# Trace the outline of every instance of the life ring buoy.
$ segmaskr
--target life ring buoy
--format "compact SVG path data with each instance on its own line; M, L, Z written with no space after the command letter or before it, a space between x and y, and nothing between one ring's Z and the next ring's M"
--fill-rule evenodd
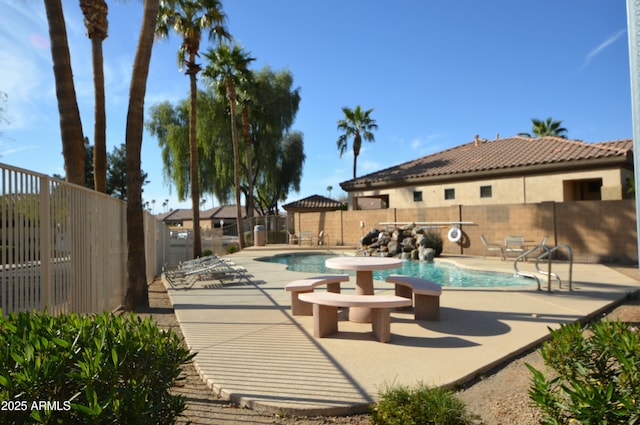
M462 234L461 230L457 227L453 227L449 230L448 234L448 238L450 242L456 243L461 240Z

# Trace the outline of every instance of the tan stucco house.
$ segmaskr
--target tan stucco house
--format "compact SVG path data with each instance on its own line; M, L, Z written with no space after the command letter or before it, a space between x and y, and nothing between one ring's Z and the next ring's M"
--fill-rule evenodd
M236 221L236 210L235 206L220 206L200 212L200 227L204 229L219 228L224 221L224 226L235 225ZM156 216L159 220L171 227L183 227L189 229L193 228L193 215L191 209L177 209ZM246 218L245 208L241 207L242 219Z
M459 205L526 204L550 201L561 202L587 200L617 200L626 198L629 182L633 176L632 139L593 143L554 137L532 138L517 136L492 140L480 139L477 135L474 141L354 179L340 183L341 188L348 193L350 209L407 208L432 207Z

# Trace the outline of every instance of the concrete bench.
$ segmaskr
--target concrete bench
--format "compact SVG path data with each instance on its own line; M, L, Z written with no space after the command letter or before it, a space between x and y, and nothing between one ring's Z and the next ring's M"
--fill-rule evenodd
M436 283L425 279L402 275L391 275L387 277L386 281L395 284L395 292L396 296L412 299L415 299L414 304L414 315L416 320L439 320L440 316L440 298L442 291L442 287Z
M389 309L411 305L411 300L393 295L369 295L343 294L327 292L301 293L299 299L313 305L314 336L319 337L327 336L338 332L338 307L359 307L370 308L372 313L372 327L375 338L381 342L388 342L390 338L390 313Z
M291 292L291 298L292 314L298 316L296 315L312 316L312 305L299 300L299 294L304 293L313 292L315 287L325 285L327 286L327 291L335 293L340 293L340 282L344 282L349 281L349 275L322 275L313 277L302 279L291 282L286 285L285 289Z

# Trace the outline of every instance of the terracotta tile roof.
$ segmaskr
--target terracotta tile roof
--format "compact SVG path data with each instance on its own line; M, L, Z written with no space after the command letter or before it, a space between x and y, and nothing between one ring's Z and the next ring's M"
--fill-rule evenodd
M222 206L220 207L215 207L204 211L200 211L200 220L219 219L236 219L236 211L235 206ZM162 221L179 221L192 220L192 209L177 209L166 213L160 214L155 217ZM245 208L241 207L242 218L246 217Z
M157 216L161 221L179 221L190 220L192 216L192 213L190 209L176 209Z
M396 185L400 183L415 183L423 180L469 178L471 174L485 173L489 175L530 172L543 167L559 169L566 169L585 164L592 160L608 160L631 164L632 139L621 140L598 143L589 143L555 137L533 138L517 136L508 138L474 141L354 179L339 183L344 190L375 186Z
M329 198L319 195L314 195L283 205L283 209L288 210L300 209L311 210L335 210L343 206L343 204L339 202Z
M619 140L604 142L597 143L595 144L599 145L606 147L609 147L621 149L628 151L633 149L633 139L625 139L621 140Z
M234 204L230 206L225 206L215 207L211 209L201 212L201 218L214 219L236 219L236 208ZM245 207L241 205L241 215L243 218L247 216L246 215Z

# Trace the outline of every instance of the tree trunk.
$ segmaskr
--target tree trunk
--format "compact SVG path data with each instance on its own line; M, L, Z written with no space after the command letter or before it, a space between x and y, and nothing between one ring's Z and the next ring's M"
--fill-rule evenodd
M245 203L246 203L246 213L247 217L253 217L255 209L254 204L254 198L253 194L254 190L253 161L253 152L249 129L249 117L248 108L245 104L242 111L242 123L243 137L245 141L247 168L247 191Z
M243 229L240 190L240 169L239 146L235 115L236 111L235 105L236 99L235 85L230 78L227 81L227 93L230 104L230 111L233 149L234 157L234 179L236 208L236 216L238 236L240 249L244 249L245 245Z
M134 62L130 90L126 129L126 144L127 192L128 199L127 206L127 287L125 299L125 308L130 311L147 309L149 305L146 271L144 236L144 220L142 204L142 199L141 152L144 118L144 101L156 23L159 7L159 0L145 0L142 25Z
M357 160L357 156L354 152L353 172L353 177L355 180L356 176L356 170Z
M92 39L92 51L94 82L95 98L95 113L94 136L94 189L102 193L106 193L107 154L106 151L106 122L103 59L102 40L98 39Z
M49 29L54 74L60 119L61 136L66 177L67 181L81 185L85 184L84 153L84 139L73 79L65 23L61 0L44 0Z
M190 178L192 205L193 223L193 258L197 258L201 256L202 249L201 244L200 219L199 215L200 203L199 167L197 137L197 90L196 71L187 70L190 80L190 110L189 133L190 157ZM190 64L195 64L195 53L191 53L189 61Z

